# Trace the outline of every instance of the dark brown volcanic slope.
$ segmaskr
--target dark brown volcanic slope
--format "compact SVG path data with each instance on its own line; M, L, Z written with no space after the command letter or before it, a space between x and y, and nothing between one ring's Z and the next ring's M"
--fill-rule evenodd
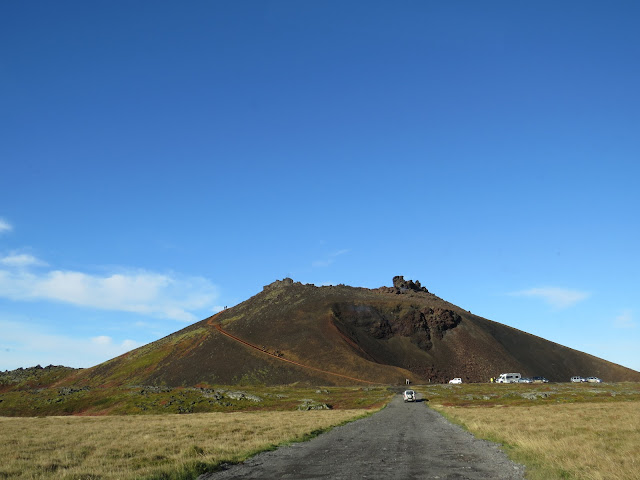
M168 386L242 383L340 385L357 383L352 380L288 363L226 336L216 329L217 324L228 333L286 359L316 368L372 382L398 384L409 378L414 382L443 382L453 377L462 377L465 382L480 382L504 372L519 372L526 376L542 375L553 381L568 381L572 375L597 376L607 381L640 381L640 372L635 371L474 315L431 294L418 283L394 277L394 287L382 287L374 290L344 286L317 287L295 283L290 279L271 283L260 293L240 304L164 338L80 373L75 380L103 384L163 384Z

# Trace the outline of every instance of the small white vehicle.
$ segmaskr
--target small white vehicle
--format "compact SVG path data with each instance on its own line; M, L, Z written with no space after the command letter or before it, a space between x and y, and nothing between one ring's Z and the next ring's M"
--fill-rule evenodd
M549 381L544 377L538 376L536 376L532 378L532 383L548 383Z
M403 394L404 403L405 402L412 402L416 401L416 396L414 391L412 390L405 390Z
M496 383L518 383L522 377L520 373L503 373L501 374L500 374L496 381Z
M458 377L457 378L453 378L453 379L449 381L449 384L462 384L462 379Z
M574 376L569 380L573 383L578 383L585 382L588 381L584 378L580 376Z
M600 378L596 377L587 377L586 381L590 383L600 383L603 381Z

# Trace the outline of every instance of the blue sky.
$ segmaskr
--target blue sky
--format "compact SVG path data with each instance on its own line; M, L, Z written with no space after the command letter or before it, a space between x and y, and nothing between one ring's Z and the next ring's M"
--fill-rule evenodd
M53 364L87 367L168 334L261 291L263 285L287 276L304 283L376 287L390 284L394 274L418 280L433 293L479 315L640 371L639 222L640 190L640 4L630 1L510 2L381 2L211 1L63 2L3 2L0 6L0 326L0 369Z

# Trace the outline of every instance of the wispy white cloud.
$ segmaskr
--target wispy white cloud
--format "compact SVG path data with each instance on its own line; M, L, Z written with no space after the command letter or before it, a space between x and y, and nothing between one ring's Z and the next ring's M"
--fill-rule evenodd
M616 328L626 329L635 328L636 324L634 320L633 315L631 310L627 309L622 311L620 315L619 315L614 319L613 323Z
M35 273L29 270L5 268L0 270L0 297L21 301L37 301L46 300L66 303L78 306L107 310L132 312L156 317L191 322L199 319L193 312L203 310L210 312L215 306L214 302L218 296L216 287L203 277L190 277L173 274L163 274L145 271L138 271L100 275L91 274L75 271L54 270Z
M115 357L140 346L142 343L129 339L117 341L105 335L89 338L74 338L70 336L61 334L53 334L40 327L22 322L0 319L0 331L2 331L2 342L0 346L0 364L9 369L39 365L45 366L51 364L78 367L89 367Z
M555 287L539 287L510 293L513 296L539 298L555 308L566 308L574 305L584 300L590 296L590 293L577 290Z
M0 258L0 265L4 265L8 267L21 268L35 266L46 266L47 264L32 255L28 254L22 254L15 252L10 253L10 254Z
M119 343L114 342L113 338L105 335L100 335L102 336L92 337L90 340L93 345L97 345L103 347L107 347L108 350L112 350L115 352L123 353L132 350L142 345L135 341L130 339L126 339Z
M336 261L336 258L349 252L349 249L343 249L329 254L323 259L312 262L312 267L328 267Z
M112 338L108 336L99 336L91 338L91 342L98 345L108 345L112 343Z
M6 232L13 230L13 228L11 224L10 224L5 220L1 218L0 219L0 235Z
M205 278L188 276L172 273L161 273L142 270L127 270L111 272L106 274L96 274L79 271L48 269L34 267L48 267L47 263L28 253L14 251L0 257L0 297L17 301L52 301L96 309L137 313L153 317L190 322L200 319L196 313L202 317L218 309L215 302L218 296L216 287ZM12 230L12 226L6 221L0 218L0 234Z

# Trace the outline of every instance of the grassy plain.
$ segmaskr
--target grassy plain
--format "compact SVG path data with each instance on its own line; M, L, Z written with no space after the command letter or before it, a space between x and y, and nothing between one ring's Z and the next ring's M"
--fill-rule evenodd
M289 411L218 413L179 415L134 415L130 416L15 418L0 417L0 459L0 478L30 479L45 478L86 479L173 479L192 478L225 462L238 462L259 451L267 450L284 443L303 440L333 426L367 414L369 410L322 410L318 411Z
M619 383L615 384L587 384L503 385L487 384L417 387L429 400L429 405L455 422L461 424L476 436L500 443L512 459L527 466L527 478L534 480L550 479L625 480L640 480L640 383Z
M393 393L386 388L249 387L174 388L130 386L111 389L25 388L0 393L0 415L18 415L22 418L0 418L0 478L34 479L39 478L105 479L114 478L192 478L225 462L238 462L257 452L287 442L305 439L329 427L368 413L385 403ZM623 480L640 480L640 383L615 383L611 384L571 384L513 385L479 384L414 386L434 408L480 437L501 443L511 458L527 466L527 477L533 480L564 478L596 480L604 479ZM331 405L332 410L297 411L302 405ZM36 417L59 412L68 416Z

